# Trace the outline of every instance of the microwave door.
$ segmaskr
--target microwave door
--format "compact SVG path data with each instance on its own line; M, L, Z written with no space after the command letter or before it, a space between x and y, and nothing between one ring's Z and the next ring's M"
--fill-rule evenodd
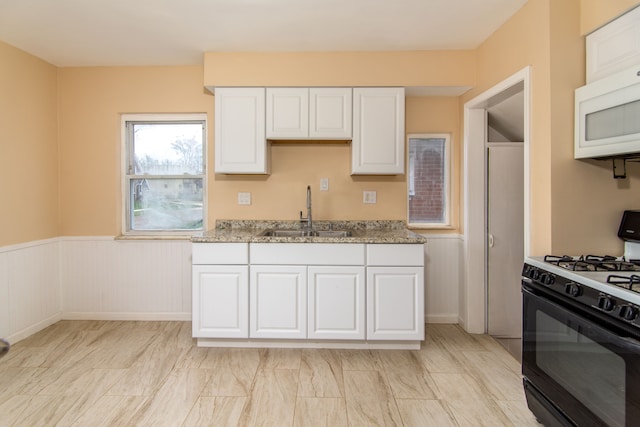
M575 124L575 158L592 158L618 156L640 153L640 77L634 74L632 84L626 84L619 81L599 81L583 87L576 90L575 107L576 111Z

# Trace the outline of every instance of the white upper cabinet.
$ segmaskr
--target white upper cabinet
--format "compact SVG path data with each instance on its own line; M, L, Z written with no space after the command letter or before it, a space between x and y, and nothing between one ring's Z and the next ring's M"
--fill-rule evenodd
M387 175L404 174L405 140L404 129L405 103L404 88L353 88L353 129L352 152L352 174Z
M586 81L589 83L640 63L640 6L632 10L590 34L586 38L587 61L586 66Z
M352 88L266 88L266 136L270 139L333 139L346 140L351 139L352 118Z
M352 88L311 88L309 91L310 107L309 112L309 137L320 139L345 139L347 140L352 138Z
M266 130L267 138L280 138L284 139L299 138L307 138L309 129L309 120L308 116L309 106L309 92L308 88L266 88L266 95L267 99L266 112L267 118L266 122L267 128Z
M269 174L265 130L265 88L215 88L215 173L243 174Z

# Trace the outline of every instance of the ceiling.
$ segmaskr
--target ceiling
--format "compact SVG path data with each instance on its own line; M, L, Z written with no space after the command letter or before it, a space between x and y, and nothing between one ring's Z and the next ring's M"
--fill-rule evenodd
M474 49L525 4L527 0L0 0L0 40L58 66L194 65L203 63L203 53L210 51L386 51Z

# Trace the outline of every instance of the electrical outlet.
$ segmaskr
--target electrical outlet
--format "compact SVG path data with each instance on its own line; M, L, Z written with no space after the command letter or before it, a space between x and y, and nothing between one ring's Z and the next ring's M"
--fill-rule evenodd
M320 191L328 191L329 189L329 179L327 178L321 178L320 181Z
M238 205L251 205L251 193L249 192L238 192Z
M377 196L376 191L364 191L363 194L363 203L368 204L373 204L377 203Z

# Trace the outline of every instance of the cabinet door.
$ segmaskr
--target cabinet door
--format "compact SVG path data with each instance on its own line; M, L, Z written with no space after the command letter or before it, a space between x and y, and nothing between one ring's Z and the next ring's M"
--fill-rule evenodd
M205 338L248 338L248 322L249 318L248 311L248 267L237 265L222 266L206 265L193 265L192 270L193 302L192 307L192 331L194 337Z
M268 168L265 131L265 88L215 88L215 103L215 173L246 174L268 174Z
M594 32L586 36L586 82L590 83L594 81L611 75L640 63L640 8L635 8Z
M404 98L404 88L354 88L353 93L353 129L352 152L352 174L404 174L405 143L404 122L405 105Z
M352 340L365 338L365 289L364 285L365 279L364 267L328 267L310 266L308 274L309 285L308 306L308 339L345 339Z
M276 266L259 265L250 267L250 311L252 315L250 322L250 338L292 338L305 339L307 334L307 268L303 266Z
M352 138L352 88L309 88L309 95L310 102L309 113L309 137L317 139L343 139L348 140Z
M422 267L367 267L367 340L424 340L424 275Z
M300 138L307 138L309 135L309 88L266 88L267 103L266 108L266 134L267 138L291 139Z

